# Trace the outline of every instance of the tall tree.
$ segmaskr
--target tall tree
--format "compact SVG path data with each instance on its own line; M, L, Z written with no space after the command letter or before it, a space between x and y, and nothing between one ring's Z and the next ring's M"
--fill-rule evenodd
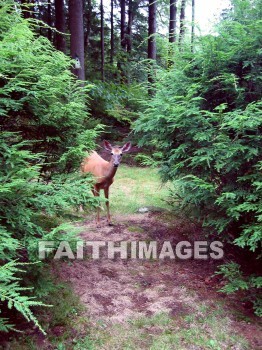
M114 0L111 0L111 4L110 21L111 26L110 31L111 34L110 39L110 63L113 64L114 56Z
M179 41L180 46L182 42L184 37L185 31L185 14L186 0L182 0L181 3L180 20L180 24Z
M157 4L157 0L149 0L148 24L148 59L155 62L156 58L156 22ZM149 93L152 94L152 91L150 85L154 82L153 63L152 61L149 65L149 72L148 76L149 88Z
M48 2L47 11L47 23L49 27L48 28L48 32L47 36L50 42L52 41L52 28L51 30L52 24L52 6L50 1Z
M192 16L191 33L191 51L193 54L194 50L194 46L195 32L195 0L192 0Z
M156 20L157 4L157 0L149 0L149 6L148 25L148 59L150 59L155 60L156 58L156 37L155 39L156 31Z
M100 4L101 20L100 37L101 35L101 78L103 82L104 80L104 15L103 0L101 0Z
M177 0L170 0L170 4L169 21L169 42L171 45L169 46L168 55L168 67L171 67L173 63L173 54L174 48L172 44L175 42L176 42L176 33L177 13Z
M72 58L76 59L76 64L75 69L73 69L74 74L81 80L85 80L84 54L84 39L83 16L83 0L69 0L69 27L71 36L70 39L70 52ZM79 61L79 66L78 64Z
M87 49L89 44L89 40L91 28L91 23L93 7L92 2L91 0L87 0L85 3L84 12L84 38L85 50Z
M121 34L120 32L121 38L121 46L124 51L126 51L126 42L125 38L126 30L126 7L125 0L120 0L120 7L121 15L120 28Z
M170 0L170 8L169 25L169 41L170 43L174 43L176 40L176 27L177 9L177 0Z
M133 1L131 0L129 0L128 7L128 16L127 33L127 52L131 53L132 47L132 34L133 16Z
M55 0L55 26L58 32L56 32L55 41L55 45L57 49L63 52L67 51L66 50L66 43L65 36L62 34L60 33L65 33L65 15L64 4L64 0Z
M139 16L139 11L140 3L144 0L129 0L128 5L128 20L126 33L127 33L126 39L127 41L127 52L131 53L132 49L133 41L132 35L133 37L132 29L135 18ZM142 19L138 20L141 21L141 20Z
M119 59L117 64L120 75L120 76L122 83L127 83L126 71L125 67L126 47L126 5L125 0L120 0L120 11L121 15L120 22L120 36L122 52L119 56Z

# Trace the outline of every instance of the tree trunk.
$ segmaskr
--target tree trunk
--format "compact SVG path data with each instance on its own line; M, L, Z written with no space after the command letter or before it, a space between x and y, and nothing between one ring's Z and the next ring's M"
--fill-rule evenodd
M114 0L111 0L111 6L110 21L111 25L110 32L111 30L110 47L110 63L113 64L114 56Z
M103 0L101 0L100 6L101 16L101 33L100 31L101 39L101 78L103 82L104 80L104 13L103 4Z
M91 0L87 0L87 8L85 14L84 12L85 20L84 26L85 32L85 36L84 40L85 50L87 50L89 42L89 38L91 29L91 25L92 9L92 2Z
M65 17L64 4L64 0L55 0L55 27L57 30L58 31L62 33L65 33ZM65 53L66 51L66 42L64 34L56 33L55 38L56 36L55 44L56 48L61 51Z
M124 51L126 51L126 42L125 37L126 31L125 14L125 0L120 0L121 12L121 21L120 25L121 35L121 46Z
M156 16L157 8L156 1L158 0L149 0L149 5L148 26L148 59L152 61L149 65L148 81L149 83L149 94L153 93L151 86L154 81L154 71L153 66L156 59L156 37L155 39L156 31Z
M179 40L179 44L180 46L182 42L184 37L185 31L185 12L186 0L182 0L181 4L180 21L180 27Z
M73 73L81 80L85 80L84 57L84 39L83 16L83 4L82 0L69 0L69 26L71 35L70 40L70 47L71 57L74 59L79 60L80 64L80 67L76 65L77 66L73 69Z
M192 19L191 36L191 51L193 54L194 50L194 46L195 32L195 0L192 0Z
M51 43L52 41L52 31L50 27L52 27L52 8L50 0L48 3L47 12L47 23L49 27L48 30L48 38Z
M132 49L132 34L133 16L133 1L131 0L129 0L128 13L128 17L127 34L127 52L130 53L131 53Z
M155 36L156 32L156 10L157 12L156 0L149 0L149 7L148 26L148 59L156 60L156 40Z
M170 10L169 27L169 41L170 43L174 43L176 40L176 26L177 8L177 0L170 0Z

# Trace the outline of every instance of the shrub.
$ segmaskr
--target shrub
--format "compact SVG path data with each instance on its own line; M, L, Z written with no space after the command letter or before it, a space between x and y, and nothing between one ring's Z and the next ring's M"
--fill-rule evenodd
M33 307L43 305L42 301L36 301L31 287L26 286L26 273L30 264L38 261L37 252L39 240L54 240L58 244L61 239L76 240L75 233L70 225L62 222L62 225L52 224L52 217L62 216L65 211L83 204L93 206L97 204L90 191L92 179L79 175L80 160L87 151L94 147L94 142L100 127L90 128L86 102L88 86L83 87L78 83L70 72L71 62L64 54L55 50L45 38L36 36L32 30L33 22L31 24L20 16L19 6L10 0L0 3L0 117L1 136L0 141L0 177L1 181L0 198L0 304L2 310L14 308L24 316L28 321L32 321L43 331L33 313ZM7 318L0 314L0 331L7 331L13 328ZM76 168L76 173L66 174ZM46 227L46 220L50 222L50 227ZM34 266L36 271L39 265Z
M0 111L2 131L19 132L23 139L34 141L27 147L34 153L44 153L43 168L56 171L72 170L77 167L85 151L95 148L94 142L99 126L95 129L89 128L89 118L87 107L89 85L83 87L81 83L74 79L70 71L71 67L71 60L61 52L54 49L48 39L36 36L26 20L20 18L19 9L15 10L14 5L5 5L0 8L1 19L0 28L0 50L1 54L0 75Z
M245 17L239 19L238 1L234 1L235 6L221 23L218 36L206 36L198 42L198 49L196 53L174 51L176 56L173 65L169 71L158 69L155 87L155 96L148 101L143 102L144 111L133 125L140 138L140 145L152 145L158 154L163 154L160 163L162 179L174 181L174 189L171 200L175 205L179 199L183 207L194 206L202 222L223 238L241 247L246 247L257 254L261 247L262 231L262 192L261 159L262 141L261 96L262 86L257 77L262 68L259 66L261 22L258 14L252 16L248 13L241 14ZM255 2L247 7L253 14L255 5L260 9L260 5Z
M92 116L93 115L97 117L103 118L103 120L108 120L108 124L114 125L127 126L129 127L132 122L138 117L138 112L139 106L138 99L141 95L145 95L145 91L142 87L137 84L123 85L125 84L119 85L113 83L96 81L95 84L90 91L91 102L90 104Z

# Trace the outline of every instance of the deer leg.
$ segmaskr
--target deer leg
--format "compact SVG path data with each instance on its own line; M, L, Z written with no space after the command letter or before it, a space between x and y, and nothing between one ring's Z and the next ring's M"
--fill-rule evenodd
M100 227L100 204L97 208L97 214L96 223L97 227ZM92 191L95 197L99 197L100 195L100 188L96 186L95 185Z
M111 217L110 218L109 203L109 187L108 187L104 188L104 190L105 198L107 199L106 203L107 211L107 221L109 226L112 226Z

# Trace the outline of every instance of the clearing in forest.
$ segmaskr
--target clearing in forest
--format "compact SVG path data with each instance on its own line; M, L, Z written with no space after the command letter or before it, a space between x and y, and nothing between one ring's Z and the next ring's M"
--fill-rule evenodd
M73 350L81 349L134 350L140 349L161 350L175 349L179 350L232 349L261 349L261 335L257 320L235 297L222 295L216 291L224 284L220 277L212 277L218 265L226 261L202 260L191 260L184 261L166 259L158 260L121 259L117 257L113 260L103 256L98 260L86 259L70 262L59 262L55 264L56 273L64 280L71 283L74 291L80 298L84 306L83 317L89 320L88 327L76 323L77 343ZM114 227L106 226L106 219L102 220L102 228L96 228L94 220L95 212L92 218L88 217L79 225L81 229L81 238L86 241L120 242L125 241L156 241L161 246L164 241L169 241L174 245L182 240L194 241L204 238L201 227L180 216L175 216L170 211L137 213L138 208L148 206L168 208L164 200L168 192L167 186L161 187L157 171L150 169L121 166L111 188L111 201Z

